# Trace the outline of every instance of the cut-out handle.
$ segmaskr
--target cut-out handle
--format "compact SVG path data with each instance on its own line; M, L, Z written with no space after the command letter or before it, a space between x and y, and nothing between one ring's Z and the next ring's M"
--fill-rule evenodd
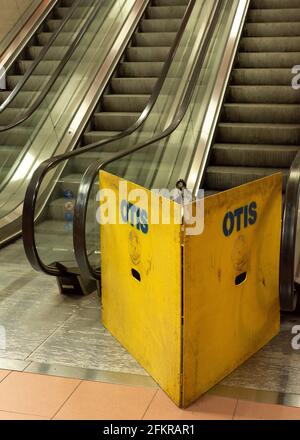
M141 276L139 272L137 270L133 269L131 271L132 275L136 280L140 282L141 280Z
M247 272L244 272L240 274L235 278L235 285L238 286L245 282L247 277Z

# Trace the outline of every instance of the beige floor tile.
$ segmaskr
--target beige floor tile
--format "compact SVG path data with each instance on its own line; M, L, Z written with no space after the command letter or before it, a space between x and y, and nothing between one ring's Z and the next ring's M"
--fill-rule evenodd
M293 420L300 420L300 408L290 407L278 405L266 404L254 402L239 401L236 409L234 420L256 420L260 419L265 420L284 420L288 419Z
M166 394L161 391L159 391L153 400L144 418L146 420L157 420L161 419L166 420L221 420L232 419L236 405L236 401L237 400L214 396L204 396L201 398L187 409L179 409L169 398Z
M0 420L50 420L48 419L43 417L25 414L10 412L0 411Z
M10 373L10 371L8 370L0 370L0 382L6 378Z
M80 380L71 379L67 379L50 376L46 376L35 374L13 372L0 383L0 410L10 412L29 414L45 417L52 417L80 383Z
M78 387L76 391L57 414L55 419L90 420L130 420L141 419L154 396L156 392L155 389L139 387L134 387L85 381Z

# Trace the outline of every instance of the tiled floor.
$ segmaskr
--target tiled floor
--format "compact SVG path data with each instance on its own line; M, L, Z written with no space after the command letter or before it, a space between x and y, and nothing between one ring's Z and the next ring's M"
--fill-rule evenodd
M189 408L185 410L178 409L162 391L154 388L136 387L70 379L27 373L0 370L0 420L51 420L149 420L221 420L262 419L266 420L275 419L300 419L300 408L293 408L274 405L242 401L235 399L207 395L201 398Z
M176 419L289 418L300 418L300 409L266 404L254 403L248 394L228 394L232 397L247 398L252 402L240 401L217 392L201 399L185 411L180 410L165 396L142 368L116 340L102 326L100 316L100 302L96 294L85 297L65 297L59 294L55 279L33 271L26 260L21 241L0 251L0 325L6 329L6 348L0 347L0 418L77 418ZM281 333L268 345L224 380L222 384L233 389L237 387L252 390L264 390L290 394L288 405L295 401L295 406L300 406L300 350L293 350L291 346L293 325L299 324L299 316L288 315L283 318ZM281 401L268 398L267 402Z

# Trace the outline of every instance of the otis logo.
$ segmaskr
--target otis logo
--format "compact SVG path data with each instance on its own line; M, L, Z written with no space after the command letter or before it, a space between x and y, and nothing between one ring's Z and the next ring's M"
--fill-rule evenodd
M231 236L234 231L239 232L243 228L247 228L248 226L252 226L256 223L257 219L257 203L254 201L248 205L238 208L233 211L227 212L224 218L223 223L223 232L226 237Z
M128 223L132 226L143 233L147 234L149 230L148 219L148 215L146 210L142 209L135 205L125 200L123 200L120 205L120 210L123 223Z

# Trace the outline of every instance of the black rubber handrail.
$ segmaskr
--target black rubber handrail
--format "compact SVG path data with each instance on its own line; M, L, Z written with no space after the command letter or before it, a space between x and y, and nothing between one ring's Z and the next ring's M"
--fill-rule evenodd
M99 269L95 269L90 265L88 255L86 243L86 220L88 204L95 180L102 169L113 162L114 162L154 144L171 135L181 122L186 113L190 103L210 45L225 0L217 0L215 4L205 30L205 36L189 84L181 105L178 109L171 125L160 134L155 136L147 141L136 146L126 151L116 154L107 160L93 164L89 167L84 175L80 185L75 206L73 226L73 236L75 255L79 268L80 273L84 278L88 278L100 279L101 274Z
M159 95L175 55L196 2L196 0L190 0L178 32L163 67L161 75L157 82L149 99L147 105L137 121L130 127L121 133L106 140L90 144L60 156L53 157L45 161L37 168L33 174L25 195L22 220L23 240L26 255L33 268L37 270L53 276L59 276L62 272L57 267L46 265L40 259L36 246L35 239L35 212L38 194L44 178L50 170L69 159L76 156L95 150L95 149L109 144L126 137L134 132L145 122L151 111ZM127 46L119 58L120 61L126 52ZM113 76L113 71L107 82L108 84ZM137 26L132 33L134 33L139 24Z
M298 215L300 191L300 153L297 154L292 164L288 178L286 187L284 208L282 226L281 246L280 257L280 297L281 309L284 311L295 311L297 304L297 293L295 287L295 282L294 278L295 272L295 256L297 231Z
M0 133L8 131L13 128L21 124L30 118L39 107L43 101L46 96L49 92L72 55L79 45L87 30L89 28L99 11L102 6L102 1L100 1L97 6L94 10L81 28L79 32L73 42L55 70L48 81L46 86L44 87L42 91L33 103L23 114L18 120L6 126L0 128ZM76 0L69 13L66 20L64 20L64 25L59 26L59 32L60 32L75 10L78 6L81 0ZM29 76L26 76L26 79L23 83L24 77L21 81L22 85L23 86L29 77L32 73L34 69L30 70ZM42 51L44 56L51 45L46 45L47 51ZM56 39L59 33L55 33L54 41ZM20 91L19 87L16 94ZM40 61L43 59L39 59L39 63ZM35 66L36 67L38 63L36 63Z

